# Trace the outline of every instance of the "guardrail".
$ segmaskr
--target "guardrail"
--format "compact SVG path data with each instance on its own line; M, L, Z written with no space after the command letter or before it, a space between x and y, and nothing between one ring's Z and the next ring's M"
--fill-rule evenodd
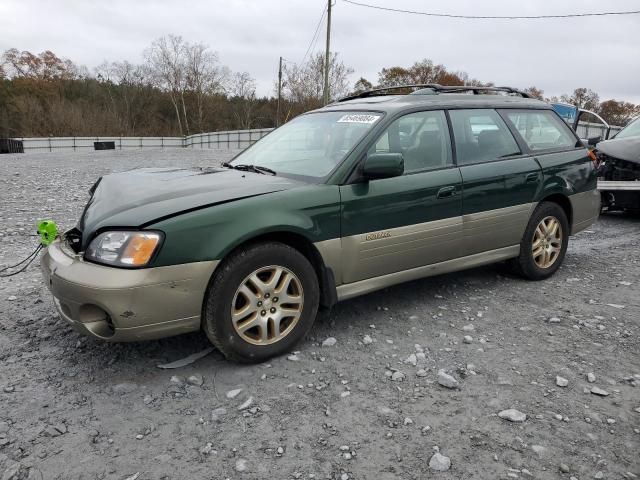
M99 149L96 143L103 144L112 142L115 150L125 150L151 148L233 149L244 149L269 133L272 129L262 129L240 130L203 133L182 137L129 137L109 136L87 137L29 137L12 139L22 142L24 152L82 151Z

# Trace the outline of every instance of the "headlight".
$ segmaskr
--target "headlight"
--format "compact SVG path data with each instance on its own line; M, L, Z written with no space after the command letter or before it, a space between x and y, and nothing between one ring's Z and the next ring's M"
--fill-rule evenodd
M162 233L156 232L114 231L99 234L90 244L85 254L85 258L88 260L110 265L125 267L139 267L144 266L149 262L156 250L162 238Z

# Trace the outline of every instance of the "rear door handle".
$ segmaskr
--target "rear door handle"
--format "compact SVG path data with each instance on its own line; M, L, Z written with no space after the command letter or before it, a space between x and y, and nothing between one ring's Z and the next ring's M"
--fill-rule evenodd
M456 186L447 186L439 189L436 196L437 199L446 198L451 197L456 195Z
M535 183L538 181L539 177L539 173L535 172L534 173L530 173L526 175L525 180L526 178L526 183Z

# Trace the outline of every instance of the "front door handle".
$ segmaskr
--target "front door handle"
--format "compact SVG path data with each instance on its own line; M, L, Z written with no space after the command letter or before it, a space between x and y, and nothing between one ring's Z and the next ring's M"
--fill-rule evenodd
M436 198L439 199L451 197L456 195L456 186L447 186L439 189L437 193Z
M530 173L526 175L525 180L526 178L526 183L535 183L537 182L539 178L539 173L537 172L533 172L535 173Z

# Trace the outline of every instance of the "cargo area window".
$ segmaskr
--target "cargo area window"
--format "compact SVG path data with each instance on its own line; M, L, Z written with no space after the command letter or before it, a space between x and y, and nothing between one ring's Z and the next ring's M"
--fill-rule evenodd
M449 111L455 140L457 159L459 165L478 163L507 158L521 153L517 143L505 123L495 110L487 109L474 109L472 110L453 110Z
M409 173L442 168L453 165L450 141L446 118L443 111L427 111L409 114L397 119L387 128L370 149L370 153L402 153L404 158L405 173Z
M576 140L562 120L559 119L553 112L541 110L541 111L528 110L518 111L504 110L503 113L512 123L518 131L526 143L529 148L533 151L574 148L576 144Z

